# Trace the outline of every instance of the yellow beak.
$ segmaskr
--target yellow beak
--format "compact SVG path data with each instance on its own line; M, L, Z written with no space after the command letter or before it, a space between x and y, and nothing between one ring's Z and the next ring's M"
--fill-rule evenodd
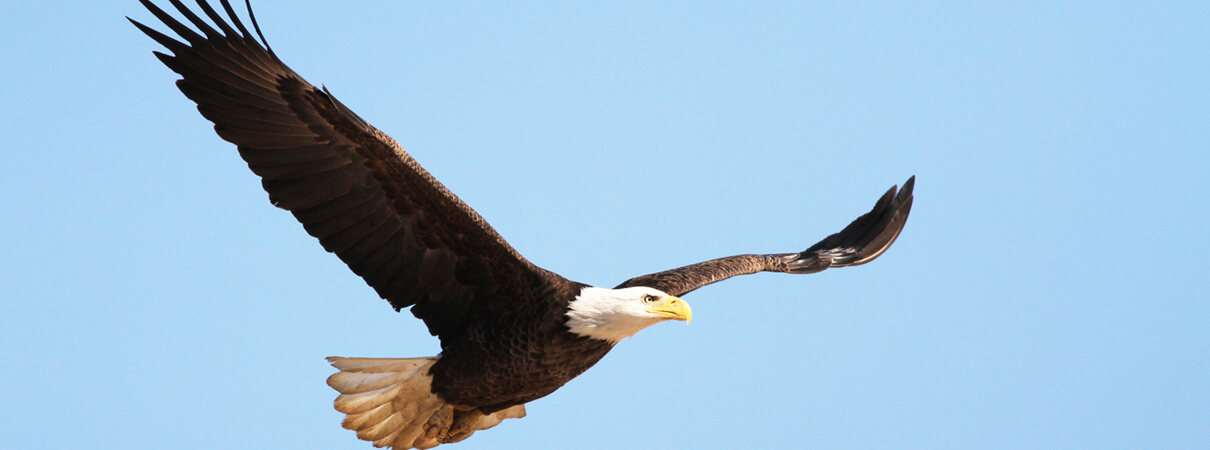
M691 321L692 313L691 309L687 302L675 296L669 296L652 304L651 308L647 309L646 311L666 319L681 320L686 321L687 325Z

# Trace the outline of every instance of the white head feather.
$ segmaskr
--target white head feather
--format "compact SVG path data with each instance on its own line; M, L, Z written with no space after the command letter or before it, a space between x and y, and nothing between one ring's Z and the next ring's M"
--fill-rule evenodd
M677 302L688 312L688 307L682 300L655 289L647 287L634 287L619 289L610 289L594 287L586 287L569 305L569 310L566 314L569 318L566 324L574 334L616 343L656 323L674 318L667 315L652 312L653 305L670 302ZM687 321L689 317L676 317Z

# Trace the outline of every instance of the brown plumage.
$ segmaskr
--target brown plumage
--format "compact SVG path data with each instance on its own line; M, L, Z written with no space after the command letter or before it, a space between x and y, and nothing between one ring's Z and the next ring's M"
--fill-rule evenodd
M243 25L227 0L221 0L225 18L204 0L196 2L213 25L176 0L169 1L194 28L190 28L147 0L140 0L179 40L131 20L133 24L172 53L154 55L183 78L176 83L223 139L235 144L252 171L260 177L272 203L291 212L306 229L397 310L409 308L442 343L439 357L400 359L329 358L340 371L328 380L340 393L335 407L348 415L343 425L377 446L425 448L461 440L504 419L524 416L523 404L549 394L596 363L620 338L663 319L688 320L690 310L676 296L736 275L765 271L806 273L869 262L888 248L902 230L911 206L914 177L900 190L890 189L871 210L844 229L800 253L732 256L631 279L614 290L591 288L535 266L513 249L483 218L438 182L392 139L350 111L326 90L314 87L281 62L265 42L249 6L249 15L259 40ZM642 304L641 312L620 314L609 308Z
M911 209L915 176L906 181L902 189L893 186L877 201L871 211L859 217L841 231L831 235L801 252L763 255L741 255L726 257L633 278L616 287L649 286L675 296L681 296L703 286L735 276L765 271L799 274L816 273L829 268L855 266L870 262L885 252L898 237L904 226Z

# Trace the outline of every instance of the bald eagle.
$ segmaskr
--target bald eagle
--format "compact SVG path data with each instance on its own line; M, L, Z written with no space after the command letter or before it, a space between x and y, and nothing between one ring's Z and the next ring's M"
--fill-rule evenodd
M524 417L526 403L550 394L595 364L621 340L663 320L690 321L691 307L679 296L730 277L764 271L801 274L866 263L883 254L899 235L912 208L914 176L899 189L892 186L869 211L841 230L801 252L731 256L633 278L611 289L580 284L532 264L511 247L484 219L431 176L397 142L349 110L326 89L317 89L285 65L271 50L247 4L249 17L259 39L250 33L227 0L221 0L226 18L204 0L196 2L209 22L177 0L169 0L193 29L147 0L140 0L180 41L131 19L134 25L172 53L154 52L157 58L182 77L176 84L224 139L234 144L253 172L260 177L272 204L291 212L325 250L334 253L397 311L407 307L441 343L440 355L420 358L328 358L337 371L327 381L339 393L334 408L347 415L342 425L377 447L426 448L459 441L510 418Z

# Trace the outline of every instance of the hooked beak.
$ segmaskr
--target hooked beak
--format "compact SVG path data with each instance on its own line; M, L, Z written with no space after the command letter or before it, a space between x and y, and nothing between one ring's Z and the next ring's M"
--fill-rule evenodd
M692 316L692 312L687 302L675 296L668 296L652 305L646 312L656 315L664 319L683 320L688 324Z

